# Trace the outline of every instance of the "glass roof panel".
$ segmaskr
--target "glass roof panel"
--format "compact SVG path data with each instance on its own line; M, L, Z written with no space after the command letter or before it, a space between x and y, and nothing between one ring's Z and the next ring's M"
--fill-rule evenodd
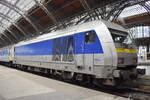
M34 0L6 0L6 2L10 3L15 6L19 8L20 9L22 10L20 11L24 11L21 13L24 13L30 9L36 4ZM4 13L2 14L6 15L14 22L18 19L20 19L18 18L22 16L15 11L4 5L0 4L0 13ZM0 17L0 22L5 25L6 28L10 26L11 24L11 22L7 21L7 20ZM0 32L1 34L4 30L4 28L2 27L0 27ZM38 0L36 1L40 1L42 0Z
M9 2L14 5L18 0L7 0L5 1Z
M7 15L14 21L16 21L21 15L17 13L13 10L11 10Z
M24 13L30 9L36 4L34 0L4 0L7 2L17 7L23 11L22 13ZM3 14L8 16L11 20L12 21L14 22L18 19L20 19L18 18L22 16L15 11L4 5L0 4L0 13L4 13ZM11 22L7 21L9 20L3 19L1 16L0 19L0 23L1 21L0 26L0 33L3 33L5 29L5 28L4 29L1 24L5 25L6 26L3 26L7 28L8 27L11 25ZM42 0L38 0L36 1L40 1Z
M148 11L142 6L138 4L130 7L125 8L121 14L120 14L119 18L122 18L131 16L140 14L145 13ZM146 3L145 1L145 5L150 9L150 1L147 1Z
M21 10L26 11L33 7L36 3L35 4L34 0L19 0L17 4L15 5L21 9Z
M0 24L0 34L2 34L5 30Z
M149 8L150 6L150 1L148 1L144 4L147 5Z
M17 7L23 11L23 13L25 13L34 6L35 6L36 2L35 4L35 0L5 0L6 1ZM119 17L121 18L130 16L143 13L147 12L145 8L139 5L134 5L136 6L129 7L124 10ZM5 5L0 4L0 13L2 13L8 16L14 21L16 21L20 16L18 13L8 7L4 6ZM5 23L8 27L10 24L10 22L9 22L4 19L3 20L0 16L0 22ZM149 1L145 3L147 4L146 5L149 7L150 7L150 1ZM36 1L40 2L44 0L36 0ZM52 0L48 0L50 1Z
M0 5L0 12L4 14L5 14L11 9L1 4Z
M2 23L7 27L11 25L11 23L6 20L3 20Z

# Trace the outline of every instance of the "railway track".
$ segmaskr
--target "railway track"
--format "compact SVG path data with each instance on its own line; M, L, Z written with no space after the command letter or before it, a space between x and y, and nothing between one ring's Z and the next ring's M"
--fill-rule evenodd
M83 87L92 89L103 92L108 93L110 94L119 96L127 98L130 100L150 100L150 91L137 88L123 87L118 89L114 88L108 89L109 88L104 88L96 86L93 86L93 84L81 83L68 80L63 80L60 78L54 75L50 75L45 73L36 72L22 69L8 66L6 67L13 68L23 71L28 72L29 72L33 74L39 75L42 76L49 78L50 78L61 81L76 85Z
M150 100L150 91L148 91L136 88L128 88L121 90L123 91L121 94L120 90L115 92L114 94L117 95L124 97L129 98L129 100Z

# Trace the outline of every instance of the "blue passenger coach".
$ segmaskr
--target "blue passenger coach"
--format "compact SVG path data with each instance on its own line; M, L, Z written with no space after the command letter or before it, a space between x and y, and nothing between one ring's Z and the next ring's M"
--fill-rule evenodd
M0 50L0 59L5 62L9 62L10 59L9 54L10 56L10 52L8 48L4 48Z

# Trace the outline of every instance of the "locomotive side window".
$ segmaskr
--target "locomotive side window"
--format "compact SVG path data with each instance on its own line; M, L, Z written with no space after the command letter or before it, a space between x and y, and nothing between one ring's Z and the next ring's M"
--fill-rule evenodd
M86 32L85 35L85 43L91 43L95 42L95 35L93 31L88 31L90 32Z

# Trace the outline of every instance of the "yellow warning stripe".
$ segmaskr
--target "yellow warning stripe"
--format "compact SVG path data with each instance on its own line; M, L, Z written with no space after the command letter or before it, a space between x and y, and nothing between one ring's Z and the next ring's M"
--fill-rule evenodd
M116 48L116 51L119 53L136 53L136 49L128 49L120 48Z

